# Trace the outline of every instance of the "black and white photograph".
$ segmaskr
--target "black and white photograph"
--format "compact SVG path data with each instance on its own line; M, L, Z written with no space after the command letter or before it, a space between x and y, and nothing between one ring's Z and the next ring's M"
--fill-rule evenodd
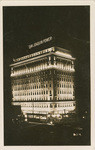
M3 6L3 68L3 93L4 97L3 104L4 109L3 113L4 117L4 146L91 146L91 104L90 81L90 57L91 53L90 48L90 5L70 5L65 6L61 5L51 6L36 6Z

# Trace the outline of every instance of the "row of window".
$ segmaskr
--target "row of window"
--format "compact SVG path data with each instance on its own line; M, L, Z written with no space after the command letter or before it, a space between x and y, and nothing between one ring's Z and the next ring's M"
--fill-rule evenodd
M72 96L66 95L63 96L65 97L60 97L60 96L56 99L59 100L71 100L72 99L73 101L74 97L71 95Z
M32 97L28 98L30 97L26 97L22 98L24 97L20 98L22 97L17 97L13 98L13 101L29 101L34 100L32 101L36 101L40 100L38 101L43 100L52 100L52 97L46 97L48 96L44 97L46 96L42 97L38 97L34 96L36 97Z
M68 88L72 88L72 85L70 84L57 84L57 87L61 87Z
M70 82L74 80L70 78L61 78L57 77L57 80L59 81L63 81Z
M37 86L39 85L35 86L37 85L33 86L20 86L22 87L18 86L14 86L13 89L13 91L24 90L34 89L38 89L43 88L44 91L44 88L51 88L52 87L51 83L48 87L46 83L46 86L45 87L45 85L41 85ZM58 87L63 88L70 88L68 89L72 88L72 85L70 84L63 84L65 85L61 84L60 85L58 84L56 88ZM74 89L74 84L73 87Z
M40 97L35 96L31 97L23 97L25 98L18 96L20 97L15 97L14 96L13 101L30 101L33 100L34 101L47 100L45 101L49 100L53 100L51 96L50 97L48 96L43 96L45 97L39 96ZM59 100L71 100L72 99L73 101L74 97L73 96L65 95L63 96L65 97L58 97L54 99Z
M63 91L59 90L61 91L58 90L58 94L73 94L72 91L65 91L61 90Z
M41 76L45 76L45 77L51 74L52 73L56 74L56 75L64 77L63 76L67 77L66 76L70 77L68 76L72 76L72 73L70 72L61 71L57 70L45 70L47 71L43 71L35 73L31 75L25 75L28 77L24 77L24 79L28 79L32 78L30 79L36 78L40 78ZM31 78L28 78L29 77ZM15 78L15 80L16 80L16 79ZM23 79L22 78L22 80L23 80Z
M35 91L31 92L33 91L29 92L18 92L20 93L17 92L13 93L13 96L22 96L35 95L43 95L44 93L44 95L49 93L51 96L52 92L47 90L45 91L37 91L33 92ZM68 91L58 90L58 92L56 93L61 94L72 94L72 91Z
M28 105L30 104L26 105L28 104L25 105L21 105L24 107L28 107L41 108L50 108L63 107L72 107L76 104L68 104L70 103L61 105L59 104L60 105L54 104L56 105L49 105L51 106L47 105L42 105L44 104L40 105L42 104L34 105L30 105L32 104Z
M36 81L36 83L40 82L38 83L43 82L45 81L50 82L51 78L51 76L49 77L50 76L42 78L41 77L37 78L29 79L31 78L27 79L19 80L14 80L12 84L15 85L20 85L24 84L35 83ZM54 76L54 80L60 81L69 82L73 81L73 78L69 77L65 78L67 77L62 78L64 77L60 77L56 76L55 78Z
M63 103L59 104L40 104L42 103L37 104L33 104L21 103L21 106L24 107L28 107L41 108L49 108L62 107L71 107L75 106L75 103L67 103L61 104ZM17 104L17 103L16 102L16 104Z
M29 85L23 85L17 86L13 86L14 89L22 90L27 89L36 89L45 88L52 87L50 83L49 87L46 83L46 85L33 85L29 84L31 85L27 84Z
M48 94L48 91L42 91L36 92L37 91L29 93L26 92L22 93L18 92L20 93L15 93L14 96L18 96L31 95L39 95L44 94ZM51 95L51 90L50 93Z
M49 82L51 81L46 79L48 78L43 78L39 79L29 80L24 81L26 80L22 81L18 81L13 83L13 85L20 85L27 84L40 83L45 81ZM70 82L74 80L70 78L60 78L57 77L53 79L56 80L57 78L57 81L62 81L71 83ZM50 79L51 79L51 78L50 77Z

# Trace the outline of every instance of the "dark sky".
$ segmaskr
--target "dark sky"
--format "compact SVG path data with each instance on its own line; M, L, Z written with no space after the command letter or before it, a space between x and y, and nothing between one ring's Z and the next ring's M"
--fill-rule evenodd
M3 10L3 27L4 49L4 84L5 98L5 102L9 100L10 98L10 70L9 66L12 62L12 59L21 56L26 55L32 52L32 51L28 50L28 44L30 44L41 40L50 36L53 36L56 40L55 45L66 49L70 49L73 55L76 59L75 64L76 73L75 74L76 99L78 102L78 104L80 112L85 110L86 109L90 110L89 109L90 99L90 7L88 6L48 6L50 7L45 6L41 7L34 6L30 7L4 7Z

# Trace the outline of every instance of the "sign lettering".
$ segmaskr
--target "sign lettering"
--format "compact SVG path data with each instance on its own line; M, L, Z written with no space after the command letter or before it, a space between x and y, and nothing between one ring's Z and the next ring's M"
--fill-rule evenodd
M47 38L33 44L28 45L29 49L33 48L34 47L38 46L44 43L46 43L52 40L52 36L51 36Z

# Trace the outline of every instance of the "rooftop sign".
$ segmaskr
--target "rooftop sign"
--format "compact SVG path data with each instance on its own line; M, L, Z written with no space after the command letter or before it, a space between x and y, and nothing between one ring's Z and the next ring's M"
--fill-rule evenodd
M52 40L52 36L51 36L47 38L33 44L28 45L29 49L33 48L34 47L38 46L44 43L46 43Z

